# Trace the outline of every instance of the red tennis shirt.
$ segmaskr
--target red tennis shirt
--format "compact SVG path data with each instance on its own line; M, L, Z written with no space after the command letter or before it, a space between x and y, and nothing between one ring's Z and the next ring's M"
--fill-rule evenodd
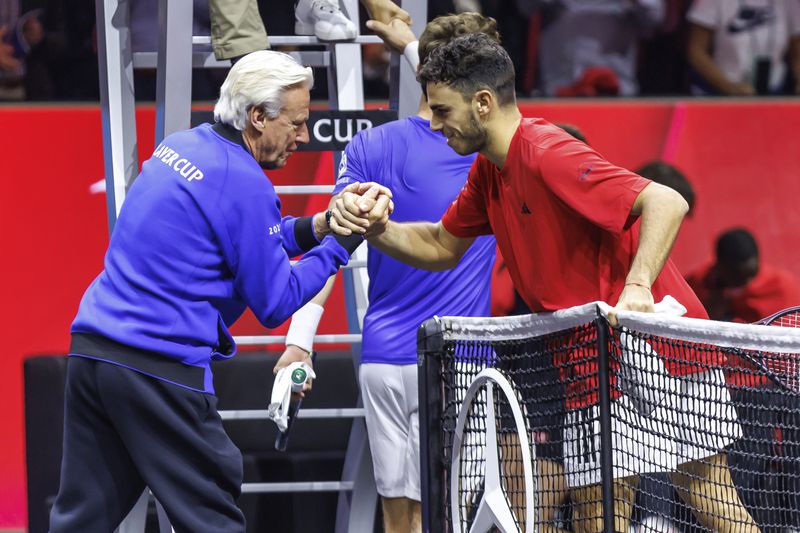
M587 145L545 120L524 118L511 141L504 166L501 170L480 154L471 168L467 182L442 219L442 224L453 235L463 238L494 234L517 291L534 312L559 310L599 300L616 305L638 246L639 228L638 218L629 215L637 196L651 181L610 163ZM656 302L670 294L685 306L689 317L708 318L704 308L672 262L668 259L651 289ZM672 374L684 374L698 371L686 358L708 362L708 354L696 353L665 361ZM585 361L570 368L569 374L586 376L596 372L596 364ZM597 385L584 382L580 388L586 393Z

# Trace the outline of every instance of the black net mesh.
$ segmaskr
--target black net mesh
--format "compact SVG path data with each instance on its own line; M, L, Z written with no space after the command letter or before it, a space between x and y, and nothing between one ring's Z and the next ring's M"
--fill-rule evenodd
M435 531L471 531L486 520L513 531L501 515L506 512L519 531L604 531L604 517L613 508L613 531L692 532L708 531L800 533L800 397L796 390L799 355L723 346L642 333L623 327L612 329L603 318L552 333L511 340L447 340L438 351L424 354L437 375L437 427L426 428L435 434L436 471L429 478L442 489L437 501L426 501ZM514 388L510 400L491 379L475 387L460 433L458 426L459 410L475 377L485 368L497 370ZM526 438L532 460L528 465L532 503L526 503L526 463L521 449ZM491 477L497 471L504 505L484 502L495 492ZM599 353L607 353L607 380L597 372ZM607 493L613 492L613 505L603 505L603 480ZM525 518L531 504L534 510L534 528L529 528ZM514 397L520 406L522 425L514 415ZM610 444L610 453L602 453L604 441ZM608 402L601 408L604 385Z

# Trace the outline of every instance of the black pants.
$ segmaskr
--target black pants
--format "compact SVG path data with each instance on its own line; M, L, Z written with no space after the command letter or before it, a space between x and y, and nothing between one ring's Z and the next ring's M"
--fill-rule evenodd
M176 532L240 533L245 531L244 518L235 501L241 492L242 474L242 455L226 434L216 408L216 397L174 385L116 365L80 357L69 357L67 374L64 440L60 487L50 518L50 533L110 533L116 528L148 485L163 506Z

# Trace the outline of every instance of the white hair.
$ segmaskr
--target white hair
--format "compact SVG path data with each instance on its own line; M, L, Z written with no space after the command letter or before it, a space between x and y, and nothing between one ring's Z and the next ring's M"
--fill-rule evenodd
M241 131L245 129L249 110L254 107L262 107L269 118L274 118L279 115L283 104L282 98L283 92L292 87L303 86L310 90L313 85L313 74L311 68L302 66L286 53L262 50L246 54L231 68L220 90L220 97L215 106L214 113L215 120L232 126Z

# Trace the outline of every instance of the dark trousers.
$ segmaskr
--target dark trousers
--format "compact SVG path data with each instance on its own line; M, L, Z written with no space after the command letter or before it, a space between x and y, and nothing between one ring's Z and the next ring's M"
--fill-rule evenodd
M158 380L114 364L73 356L68 361L63 453L60 486L50 517L50 533L110 533L116 528L148 485L163 506L176 532L241 533L245 531L244 518L235 501L240 493L243 474L241 454L226 434L216 408L216 397Z

